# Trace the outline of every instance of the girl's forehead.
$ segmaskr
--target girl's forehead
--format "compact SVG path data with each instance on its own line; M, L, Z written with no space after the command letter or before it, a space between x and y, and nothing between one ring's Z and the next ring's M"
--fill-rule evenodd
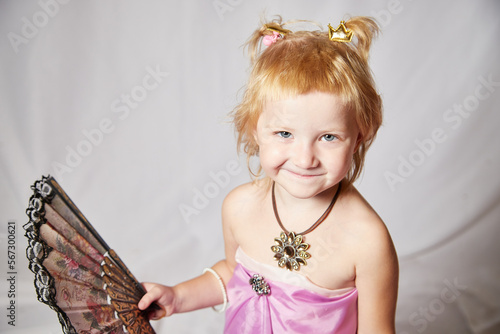
M315 91L306 94L302 94L276 99L267 99L263 106L263 111L282 112L294 112L304 110L308 110L312 112L316 110L325 110L339 111L344 110L346 105L343 98L333 93Z
M280 100L271 100L266 102L259 117L259 121L261 124L265 123L270 125L279 123L283 124L290 123L297 121L302 122L309 122L314 121L318 122L327 121L340 121L345 122L350 120L352 116L342 99L337 94L318 92L300 95Z
M350 100L348 96L344 96L338 93L334 90L330 91L319 90L311 90L303 93L301 92L291 91L284 89L276 88L259 93L261 102L262 100L264 107L269 104L274 104L275 106L279 104L284 104L292 102L311 101L315 100L319 98L323 100L327 99L337 104L341 104L346 105L349 100Z

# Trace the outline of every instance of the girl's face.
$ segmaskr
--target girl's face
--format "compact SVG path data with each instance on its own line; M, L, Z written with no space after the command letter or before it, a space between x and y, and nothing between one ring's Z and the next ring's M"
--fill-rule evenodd
M259 148L260 163L266 175L293 196L297 198L311 198L334 186L344 178L350 169L353 155L358 147L361 138L358 127L353 116L346 112L340 98L334 94L317 92L296 96L290 99L266 103L259 118L254 135Z

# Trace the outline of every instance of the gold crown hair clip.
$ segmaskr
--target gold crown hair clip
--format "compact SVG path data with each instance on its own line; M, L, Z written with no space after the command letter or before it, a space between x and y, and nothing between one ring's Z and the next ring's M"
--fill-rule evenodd
M273 44L279 39L283 38L286 34L290 33L292 31L279 27L267 25L264 25L264 32L265 36L263 38L263 44L267 46L269 46Z
M344 43L351 42L353 36L353 32L345 26L345 22L341 21L339 26L335 29L329 24L328 23L329 33L329 38L331 41L344 42Z
M264 24L265 30L269 31L270 35L271 34L274 32L275 32L283 36L291 32L290 30L285 29L281 27L272 26L269 24Z

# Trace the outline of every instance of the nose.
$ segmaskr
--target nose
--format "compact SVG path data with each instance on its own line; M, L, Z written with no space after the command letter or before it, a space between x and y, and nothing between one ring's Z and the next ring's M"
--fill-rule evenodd
M303 142L305 143L297 143L294 149L293 159L292 162L298 167L304 169L309 169L317 167L319 163L315 150L312 144Z

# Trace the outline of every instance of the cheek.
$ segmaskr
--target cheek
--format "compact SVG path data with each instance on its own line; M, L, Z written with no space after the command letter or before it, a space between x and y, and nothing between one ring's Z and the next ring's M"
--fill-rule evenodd
M353 149L347 148L339 152L330 155L327 162L326 162L331 170L339 174L347 173L350 169L352 164L353 158Z
M277 147L273 145L264 145L266 144L260 146L259 151L259 157L261 165L265 169L271 169L283 163L284 158L284 154L283 150L277 149Z
M354 148L353 150L349 150L345 156L345 161L344 172L347 174L351 168L353 164L354 159L353 158L354 152L355 154Z

